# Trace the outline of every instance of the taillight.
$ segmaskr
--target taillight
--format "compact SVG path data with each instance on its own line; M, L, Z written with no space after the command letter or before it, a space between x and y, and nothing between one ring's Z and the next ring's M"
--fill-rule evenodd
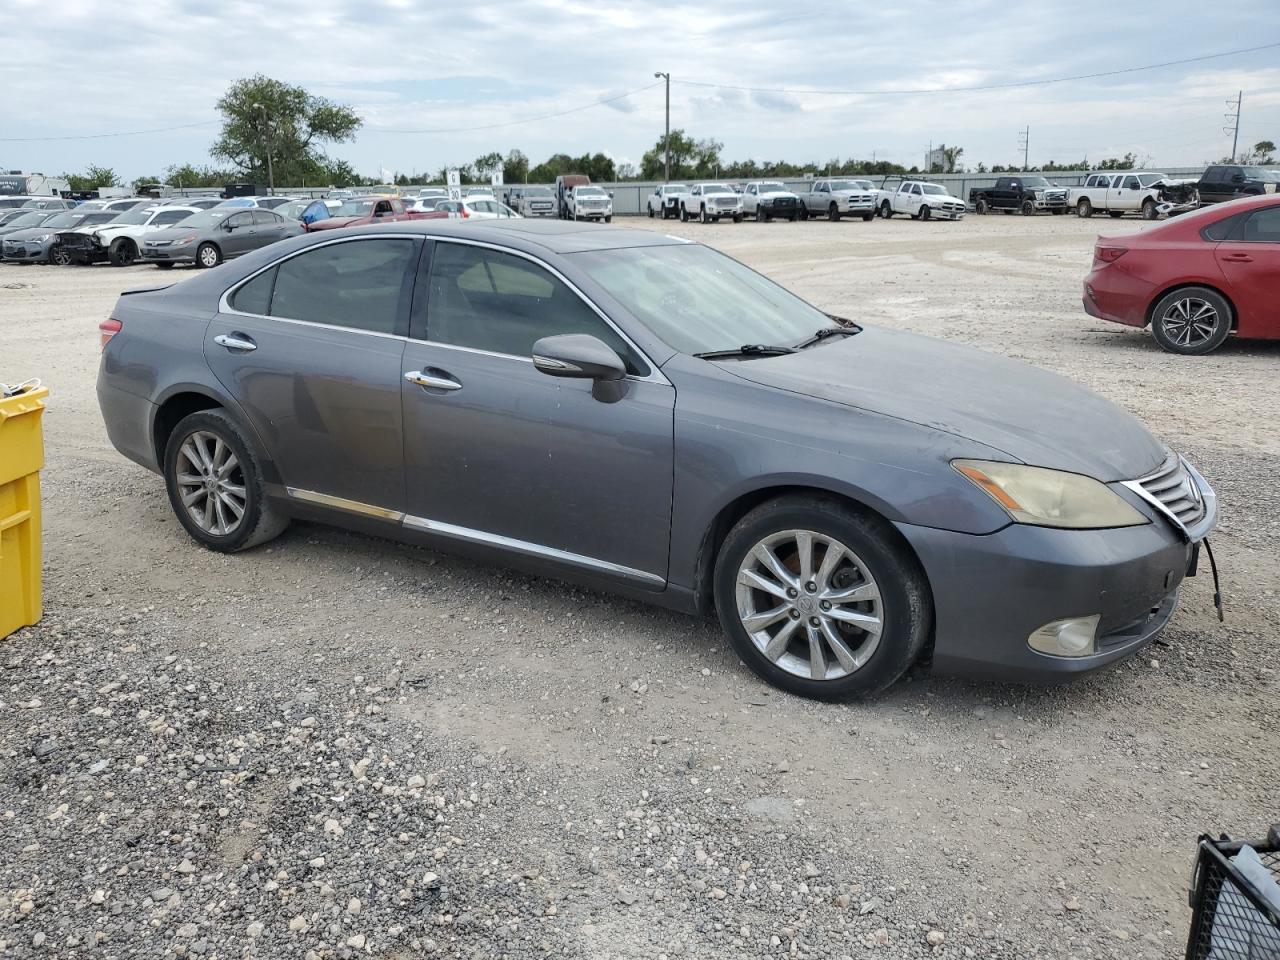
M102 321L98 326L101 338L101 348L104 349L111 338L122 330L122 323L118 320L112 318Z
M461 218L469 218L469 213L465 207L461 207L460 210L460 214Z
M1095 258L1103 262L1110 263L1117 260L1127 252L1127 248L1116 246L1106 246L1098 245L1095 249Z

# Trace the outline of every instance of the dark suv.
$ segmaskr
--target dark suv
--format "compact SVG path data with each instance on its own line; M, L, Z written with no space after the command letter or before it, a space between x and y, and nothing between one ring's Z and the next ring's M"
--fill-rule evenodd
M1201 203L1215 203L1227 201L1243 196L1260 195L1280 191L1280 172L1256 166L1228 165L1214 165L1207 168L1197 185Z

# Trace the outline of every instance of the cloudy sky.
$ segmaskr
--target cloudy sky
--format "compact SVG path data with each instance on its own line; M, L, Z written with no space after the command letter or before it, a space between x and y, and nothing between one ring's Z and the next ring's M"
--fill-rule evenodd
M1241 144L1280 139L1280 48L1088 80L970 92L954 90L1112 71L1280 42L1274 18L1207 17L1204 1L1167 0L1158 5L935 2L778 4L775 0L696 1L671 6L612 0L510 0L501 4L429 0L149 0L147 4L83 0L3 0L0 4L0 168L58 173L100 163L131 179L182 162L205 163L219 124L214 102L233 80L259 71L353 106L367 121L356 141L329 149L364 173L426 171L517 146L537 162L554 152L604 151L618 161L637 161L663 131L663 89L653 72L670 70L672 126L723 141L725 158L809 160L877 156L910 165L921 162L929 142L962 145L964 163L1009 163L1020 158L1019 130L1029 124L1032 164L1135 153L1155 167L1196 164L1229 153L1225 101L1244 89ZM134 136L115 134L178 127ZM610 97L613 103L575 110Z

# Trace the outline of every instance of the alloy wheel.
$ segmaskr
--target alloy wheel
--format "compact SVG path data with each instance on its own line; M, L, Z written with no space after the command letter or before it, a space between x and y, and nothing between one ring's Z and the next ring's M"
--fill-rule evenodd
M71 256L69 251L61 244L56 244L52 249L50 255L50 262L56 265L63 266L71 264Z
M242 467L230 446L222 438L211 432L197 431L186 438L179 449L176 467L176 480L182 503L192 520L202 531L217 536L228 536L236 531L243 519L247 506L247 494Z
M200 260L203 266L210 268L218 265L219 257L217 250L211 245L205 245L200 249L199 254Z
M744 557L736 577L736 604L739 621L757 649L779 668L798 677L819 681L840 679L861 669L877 650L884 627L884 614L880 590L865 563L852 550L834 538L809 530L791 529L769 535L756 544Z
M1165 334L1174 345L1184 348L1194 348L1209 340L1213 335L1219 321L1217 310L1214 305L1199 297L1186 297L1174 301L1163 314L1162 321Z

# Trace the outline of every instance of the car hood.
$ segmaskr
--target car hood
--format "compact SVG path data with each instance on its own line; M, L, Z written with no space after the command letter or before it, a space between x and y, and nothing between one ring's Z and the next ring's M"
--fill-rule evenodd
M311 231L333 229L338 229L349 226L371 223L372 217L329 217L324 219L314 221L306 227Z
M3 234L5 240L9 240L22 241L31 240L38 237L55 234L65 231L67 228L30 227Z
M1109 483L1148 475L1164 461L1166 450L1135 417L1078 384L1025 363L928 337L876 328L866 328L855 336L831 340L790 355L722 363L725 371L756 383L870 411L960 436L999 450L1027 464L1081 473Z

